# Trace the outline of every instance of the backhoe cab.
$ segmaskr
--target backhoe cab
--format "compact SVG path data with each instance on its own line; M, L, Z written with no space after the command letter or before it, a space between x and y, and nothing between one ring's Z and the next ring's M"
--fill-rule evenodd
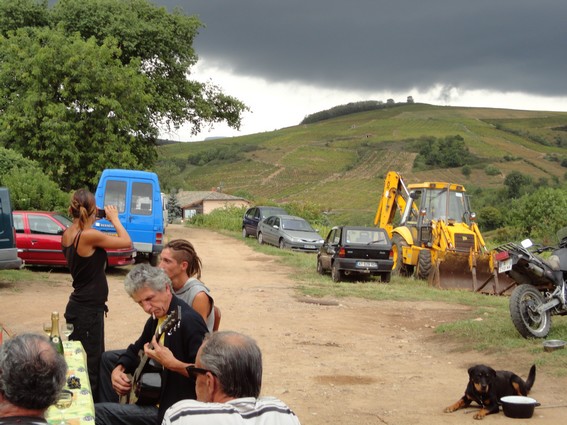
M480 290L494 275L493 262L475 220L475 214L471 211L468 198L463 185L441 182L428 182L406 185L399 173L391 171L386 176L383 194L378 207L374 222L377 226L385 228L393 240L394 264L393 272L405 275L415 274L419 278L428 279L431 284L444 287L453 287ZM397 212L401 216L396 226Z

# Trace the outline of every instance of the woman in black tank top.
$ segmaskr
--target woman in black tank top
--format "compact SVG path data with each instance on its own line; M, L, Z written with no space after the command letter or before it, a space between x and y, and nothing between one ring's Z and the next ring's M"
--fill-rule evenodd
M108 293L108 285L105 273L107 258L106 249L130 248L132 244L131 239L118 218L118 212L115 206L105 206L106 217L115 227L118 236L114 236L98 231L92 227L96 219L97 210L94 195L86 189L81 189L74 192L69 209L69 213L74 221L64 233L62 239L62 246L73 281L73 291L70 296L65 312L66 321L74 325L74 330L68 339L81 341L87 355L87 363L92 393L96 402L100 358L105 349L104 344L104 316L107 310L106 304Z

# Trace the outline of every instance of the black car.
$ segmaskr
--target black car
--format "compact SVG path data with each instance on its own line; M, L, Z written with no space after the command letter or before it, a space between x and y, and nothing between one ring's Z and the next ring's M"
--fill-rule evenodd
M331 229L318 253L317 260L317 270L320 275L330 270L333 281L338 282L343 280L345 276L357 275L364 276L380 276L382 282L390 282L393 264L392 243L385 229L373 227L347 226L338 226Z
M259 222L268 217L273 215L286 214L288 213L282 208L273 206L257 206L248 209L245 213L243 217L242 226L242 236L245 238L251 235L256 238L257 236L257 229Z

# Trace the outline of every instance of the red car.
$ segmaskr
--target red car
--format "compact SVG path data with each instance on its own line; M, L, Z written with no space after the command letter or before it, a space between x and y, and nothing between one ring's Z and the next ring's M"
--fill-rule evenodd
M66 228L72 223L66 216L53 212L29 211L13 211L14 226L16 230L16 243L18 255L26 265L53 265L66 266L66 261L61 246L61 236ZM135 263L136 250L132 248L128 249L107 250L108 258L108 267L123 266Z

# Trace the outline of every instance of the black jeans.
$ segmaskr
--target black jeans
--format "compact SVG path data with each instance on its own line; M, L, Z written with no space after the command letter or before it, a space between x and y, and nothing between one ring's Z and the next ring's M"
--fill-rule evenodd
M119 398L112 386L111 376L112 372L116 366L119 356L127 351L123 349L121 350L110 350L103 353L100 364L99 385L99 389L98 398L99 402L118 402Z
M139 406L135 404L118 404L119 398L112 388L111 376L120 355L127 350L111 350L103 353L100 365L100 377L99 394L98 398L100 402L95 404L95 425L157 425L158 413L157 407L153 406Z
M70 340L80 341L85 351L87 358L87 365L92 394L95 402L98 402L98 392L99 372L101 356L105 349L104 336L104 316L106 311L106 307L99 309L82 305L72 301L68 302L64 316L67 322L71 323L75 326L73 332L69 337Z

